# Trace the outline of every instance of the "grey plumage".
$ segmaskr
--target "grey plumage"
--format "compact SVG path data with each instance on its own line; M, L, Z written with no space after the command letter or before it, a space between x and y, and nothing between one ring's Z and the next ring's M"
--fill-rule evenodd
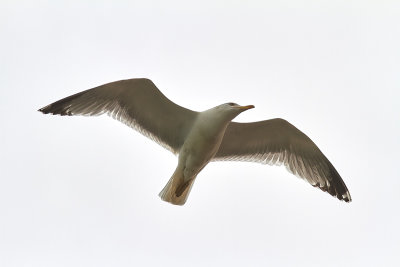
M197 174L202 170L209 161L230 160L251 161L277 165L284 164L290 172L304 179L314 186L338 198L347 202L351 201L351 196L345 184L337 171L310 138L288 122L282 119L274 119L250 123L242 123L230 122L235 117L252 106L242 106L232 103L224 104L203 112L196 112L182 107L174 103L164 96L149 79L129 79L110 83L78 93L55 102L38 110L46 114L95 116L106 114L122 122L155 141L175 154L179 154L178 166L170 180L160 194L161 198L173 204L184 205ZM193 162L194 155L198 156Z
M106 114L134 129L176 154L178 153L194 120L198 113L177 105L164 96L157 88L151 80L147 79L130 79L109 83L69 96L44 107L38 110L44 114L65 115L71 116L73 115L96 116Z
M279 165L284 164L289 171L307 181L312 185L321 189L338 198L347 202L351 201L351 196L345 184L339 174L334 167L309 137L285 120L281 119L272 119L250 123L241 123L231 122L226 131L218 152L213 159L214 161L223 160L233 160L258 162L273 165Z

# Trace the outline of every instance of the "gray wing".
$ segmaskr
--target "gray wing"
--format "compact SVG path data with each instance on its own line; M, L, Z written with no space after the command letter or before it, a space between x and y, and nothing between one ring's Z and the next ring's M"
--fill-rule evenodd
M97 116L105 113L113 118L122 122L138 131L176 154L182 145L198 113L182 107L174 103L164 96L157 88L151 80L147 79L128 79L114 82L102 85L70 96L39 109L40 112L61 115L76 115Z
M307 181L312 185L321 189L338 198L347 202L351 202L351 196L344 182L334 167L319 149L312 140L290 123L282 119L274 119L251 123L239 123L231 122L228 126L219 149L213 160L227 160L250 161L279 165L284 164L289 171Z

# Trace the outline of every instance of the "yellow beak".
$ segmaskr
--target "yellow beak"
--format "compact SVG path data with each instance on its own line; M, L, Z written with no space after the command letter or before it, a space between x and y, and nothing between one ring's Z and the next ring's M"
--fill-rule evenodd
M239 109L246 110L251 109L256 107L253 105L248 105L246 106L238 106Z

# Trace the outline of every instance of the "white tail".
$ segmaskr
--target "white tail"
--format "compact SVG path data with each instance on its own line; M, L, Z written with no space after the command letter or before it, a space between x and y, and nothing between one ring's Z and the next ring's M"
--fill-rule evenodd
M184 205L187 199L193 185L195 178L195 177L189 181L185 182L184 181L183 173L177 169L169 180L165 187L163 189L159 194L160 198L165 201L175 205Z

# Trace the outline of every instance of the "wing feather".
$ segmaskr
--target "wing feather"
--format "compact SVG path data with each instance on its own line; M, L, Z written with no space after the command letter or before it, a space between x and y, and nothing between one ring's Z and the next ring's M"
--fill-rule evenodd
M239 123L231 122L228 126L218 152L212 160L225 160L253 161L273 165L279 165L284 164L289 171L307 181L312 185L321 189L338 198L347 202L351 202L351 196L344 182L334 167L312 140L290 123L282 119L274 119L251 123Z
M38 110L45 114L64 115L72 116L73 115L96 116L106 114L119 121L138 131L176 154L178 153L198 113L180 106L172 102L161 93L151 80L147 79L128 79L114 82L102 85L70 96L55 102Z

